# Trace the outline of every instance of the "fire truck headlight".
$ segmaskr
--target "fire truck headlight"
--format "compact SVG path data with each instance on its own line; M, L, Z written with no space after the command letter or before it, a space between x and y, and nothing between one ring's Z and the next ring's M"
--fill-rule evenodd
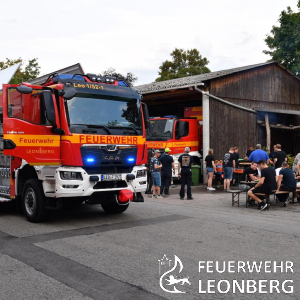
M137 173L137 177L145 177L146 175L146 170L144 169L142 170L138 170Z
M83 180L81 173L79 172L62 171L60 171L60 176L62 180Z

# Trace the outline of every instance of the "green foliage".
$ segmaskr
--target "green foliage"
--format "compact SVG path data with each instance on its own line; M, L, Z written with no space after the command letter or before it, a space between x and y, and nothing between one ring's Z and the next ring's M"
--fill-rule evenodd
M280 24L279 26L273 26L271 31L271 35L267 35L265 41L270 50L265 50L262 52L271 56L271 61L276 61L293 72L298 75L300 74L300 0L298 0L298 5L299 12L293 12L290 7L283 11L282 11L278 20Z
M292 169L295 157L294 158L291 154L287 154L286 157L287 157L287 161L289 165L289 168Z
M34 58L28 61L28 62L24 69L22 68L25 62L22 58L14 59L10 59L6 58L6 61L0 61L0 70L6 69L7 68L13 65L21 62L22 64L12 79L11 78L10 84L17 84L28 81L32 79L35 79L40 73L40 67L38 64L37 58Z
M197 49L193 49L185 51L186 50L174 48L176 49L171 53L172 61L165 60L159 68L160 69L159 73L159 77L155 80L156 82L161 81L189 76L202 74L211 72L207 66L209 62L206 57L202 57Z
M116 69L112 68L109 68L102 73L104 74L97 74L100 76L109 76L114 77L119 80L123 80L125 81L132 87L135 81L136 82L138 78L139 77L136 77L133 73L129 72L125 75L125 76L120 73L117 72Z

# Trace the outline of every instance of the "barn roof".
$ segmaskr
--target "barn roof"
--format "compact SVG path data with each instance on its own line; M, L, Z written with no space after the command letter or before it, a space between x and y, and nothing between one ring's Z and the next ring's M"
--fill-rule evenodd
M220 77L239 72L271 64L275 63L277 62L266 62L263 63L246 66L230 69L218 71L192 76L180 78L147 84L136 86L135 87L140 93L144 94L168 90L188 87L194 85L201 85L205 81Z
M80 63L79 63L72 65L56 71L50 73L34 79L27 81L33 85L38 85L43 83L48 79L50 75L54 73L63 74L84 74L83 68L82 67Z

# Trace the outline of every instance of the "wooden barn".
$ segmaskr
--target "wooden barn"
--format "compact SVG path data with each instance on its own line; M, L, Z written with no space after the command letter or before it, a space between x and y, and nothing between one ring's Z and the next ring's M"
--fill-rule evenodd
M259 64L198 75L142 85L136 87L143 95L143 101L148 105L150 116L156 116L175 115L183 118L185 109L189 107L202 107L203 113L203 123L203 153L205 157L209 148L214 148L215 159L222 159L224 153L232 146L239 147L240 157L244 157L249 146L254 146L258 143L270 148L274 144L279 143L286 153L296 155L300 150L300 79L288 70L276 62L268 62ZM269 134L267 139L267 131Z
M239 147L240 157L244 157L249 146L254 146L258 143L270 149L273 145L278 143L282 145L282 149L288 154L296 155L300 150L300 79L288 70L276 62L267 62L259 64L209 73L142 85L136 87L143 95L143 101L148 105L150 116L156 116L175 115L179 117L184 117L184 111L189 107L202 107L203 117L201 124L203 128L203 148L198 150L205 156L209 148L214 149L215 159L222 159L224 154L230 147L235 146ZM267 131L269 134L267 139Z

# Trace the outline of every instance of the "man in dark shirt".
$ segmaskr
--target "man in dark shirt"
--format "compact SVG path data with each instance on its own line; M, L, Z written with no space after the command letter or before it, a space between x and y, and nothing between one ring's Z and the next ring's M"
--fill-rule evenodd
M247 149L246 157L244 158L248 159L251 154L254 150L253 146L250 146L248 150Z
M151 160L154 155L152 149L148 149L147 154L148 159L147 160L147 164L145 165L147 168L147 188L145 194L151 194L152 192L152 178L150 170Z
M180 198L182 200L184 200L185 192L185 184L187 184L187 200L192 200L191 188L192 182L192 176L191 167L194 161L193 162L193 157L189 155L190 150L189 146L185 148L185 153L180 156L178 160L178 173L181 177L181 181Z
M277 148L275 144L273 147L273 151L271 151L269 155L270 161L271 164L274 165L275 154L277 150Z
M165 150L165 154L161 156L160 161L162 165L161 174L161 192L162 194L165 193L165 195L169 195L169 188L171 183L172 173L172 168L175 175L175 169L173 157L169 155L171 151L169 148L166 148Z
M259 209L263 210L267 208L267 204L256 196L255 193L259 193L270 194L274 191L275 191L277 187L276 184L276 174L274 169L268 167L265 160L260 160L258 163L259 169L261 172L261 177L255 187L250 189L248 192L248 196L252 199L258 202L258 209Z
M252 162L250 167L246 168L243 173L241 177L241 181L248 181L246 182L258 180L258 177L257 162ZM239 184L238 188L239 190L243 190L245 191L250 189L252 187L246 184Z
M235 168L236 170L239 166L239 158L238 147L234 147L234 152L233 154L235 162ZM237 180L238 176L238 175L239 174L235 173L233 175L233 180L232 182L234 186Z
M287 191L294 192L296 189L296 182L293 171L289 168L289 166L287 162L283 162L282 164L282 168L279 173L277 184L277 191ZM277 199L278 198L280 202L285 202L284 205L285 207L289 202L289 194L281 194L277 195Z
M275 169L279 168L283 165L281 164L287 160L286 155L286 153L285 152L281 150L281 145L279 144L276 145L277 151L275 152L274 159Z
M232 146L229 150L229 152L225 153L223 160L223 164L224 180L224 191L227 191L230 187L230 182L232 178L233 172L234 167L235 169L235 162L233 154L234 153L234 149Z

